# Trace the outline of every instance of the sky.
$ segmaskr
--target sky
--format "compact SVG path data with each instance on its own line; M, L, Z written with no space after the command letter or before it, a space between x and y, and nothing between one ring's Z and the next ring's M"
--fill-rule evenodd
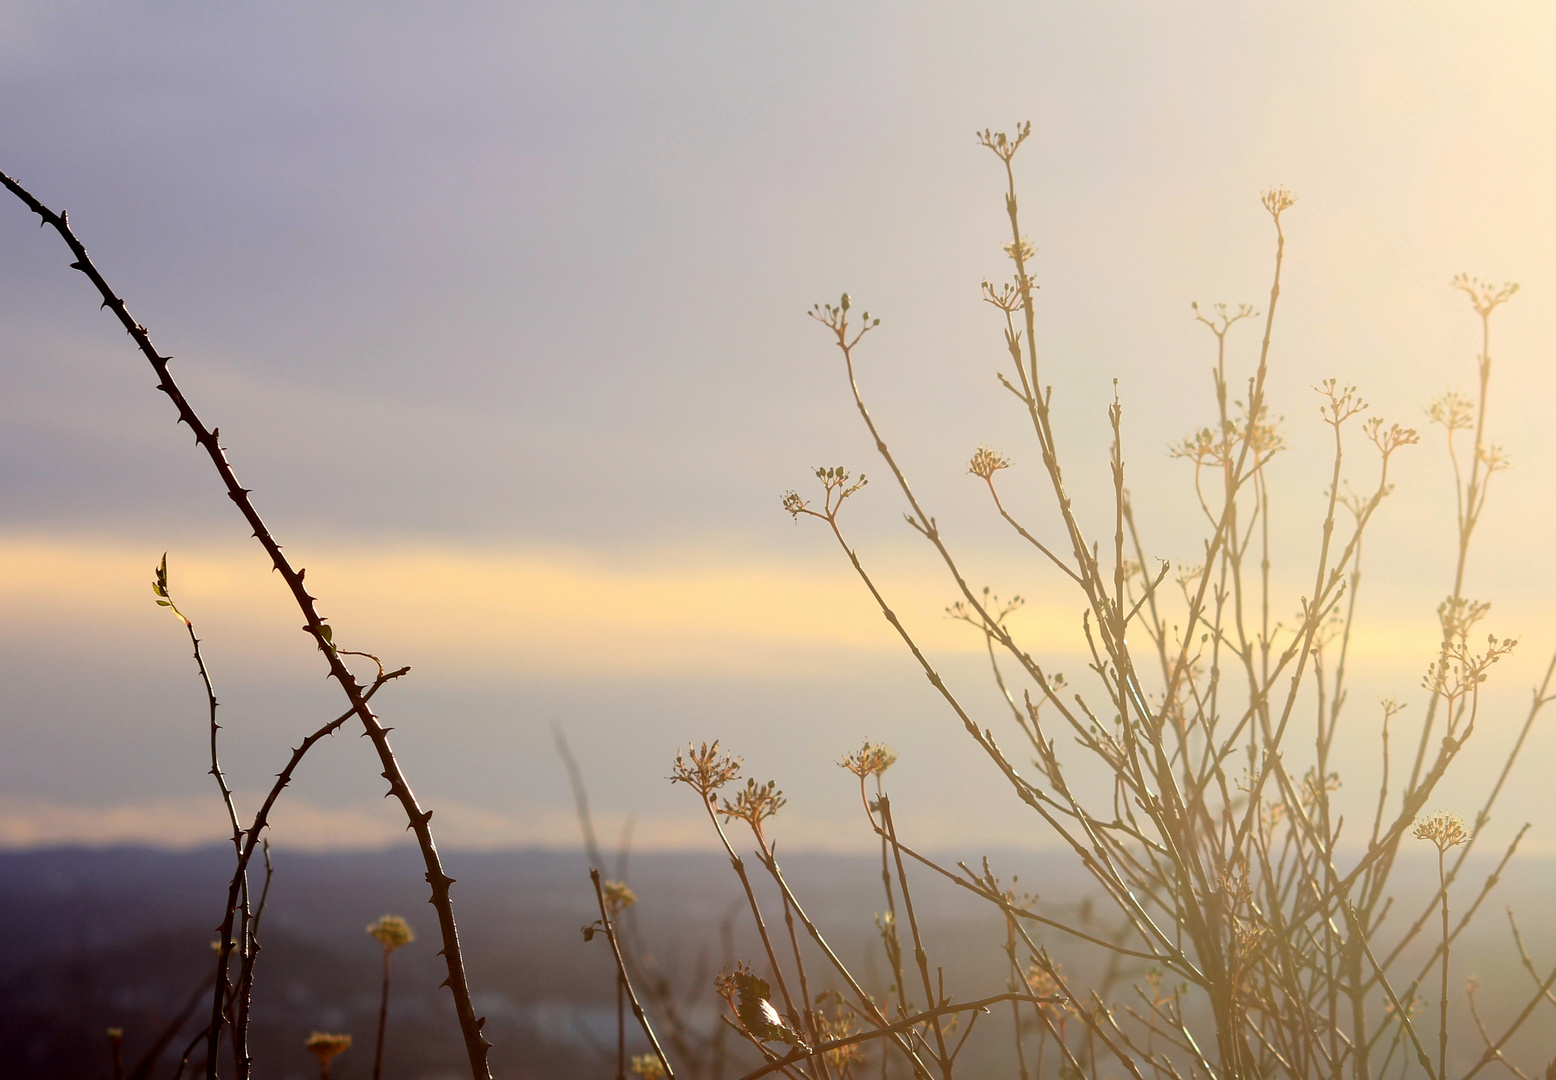
M1048 536L1056 526L1013 402L997 386L1003 343L978 283L1008 274L1001 171L973 132L1033 123L1017 165L1026 234L1038 250L1039 330L1067 475L1084 522L1106 523L1106 410L1117 384L1136 511L1162 557L1192 563L1197 539L1190 474L1166 449L1211 418L1212 338L1192 321L1191 301L1267 304L1273 235L1258 193L1277 183L1295 191L1270 383L1290 448L1278 461L1277 586L1294 612L1315 549L1328 457L1311 387L1328 376L1358 385L1378 416L1422 428L1431 398L1472 384L1478 322L1447 282L1461 270L1524 288L1496 317L1490 430L1511 456L1482 521L1468 586L1521 648L1488 689L1487 752L1504 742L1556 640L1551 352L1545 331L1556 289L1556 10L1543 3L928 3L220 4L14 0L0 8L0 167L70 218L102 270L153 335L346 644L414 670L378 700L410 779L452 848L577 843L577 824L551 732L561 726L583 765L602 834L651 848L710 844L694 801L664 781L677 746L717 738L790 795L780 834L793 847L848 848L870 843L837 757L869 736L898 748L899 823L928 846L1047 844L959 732L823 530L791 522L779 499L827 463L883 478L827 336L804 313L846 291L884 321L860 353L862 392L976 582L1029 598L1014 625L1049 664L1079 674L1078 599L1004 534L964 464L981 441L1010 455L1013 499ZM0 846L135 841L183 846L221 837L200 690L180 627L150 597L151 570L166 551L175 597L198 626L223 705L223 754L242 805L253 806L296 739L342 709L280 585L137 355L49 234L16 202L0 210ZM1453 503L1439 437L1402 456L1365 580L1350 755L1375 755L1377 694L1415 701L1453 564ZM974 632L942 616L954 593L885 483L873 483L850 506L850 535L917 636L990 724L1001 722ZM404 842L365 741L345 732L313 751L276 818L276 844L320 848ZM1499 821L1542 812L1533 783L1515 786ZM1233 334L1230 365L1250 371L1258 333ZM1465 808L1495 753L1467 760ZM1541 727L1529 762L1556 751Z

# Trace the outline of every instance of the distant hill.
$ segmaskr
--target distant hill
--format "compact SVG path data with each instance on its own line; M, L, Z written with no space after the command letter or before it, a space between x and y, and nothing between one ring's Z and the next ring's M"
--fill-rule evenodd
M106 1028L124 1028L126 1059L132 1066L207 975L232 852L216 847L181 853L142 848L66 849L0 853L0 1078L109 1078ZM253 1036L257 1080L311 1080L315 1066L300 1045L311 1029L349 1030L359 1043L336 1063L337 1080L367 1080L377 1005L379 951L363 928L385 912L407 916L422 938L397 954L386 1080L420 1080L467 1075L438 956L435 927L416 850L404 849L334 854L277 853L256 984ZM502 1077L609 1077L615 1044L614 969L603 941L585 942L579 930L597 916L585 858L577 851L523 850L447 854L477 1008L487 1016L495 1073ZM759 951L736 879L719 853L633 854L624 872L640 898L628 926L639 949L650 949L686 1013L709 1030L717 1023L710 977L733 959L757 962ZM798 854L784 857L785 874L834 948L875 992L884 986L884 964L872 915L882 909L878 856ZM1005 989L1004 926L997 911L927 873L913 872L914 896L934 963L943 964L948 988L962 1000ZM1548 898L1556 881L1556 859L1535 856L1511 871L1458 953L1488 984L1481 1000L1494 1008L1500 971L1515 976L1502 908L1519 909L1530 948L1548 964L1556 939ZM1066 907L1086 892L1068 854L1003 854L992 860L997 873L1020 873L1020 886ZM1435 869L1414 858L1399 873L1404 894L1430 896ZM969 1051L968 1076L1000 1074L1008 1039L992 1039L976 1060ZM776 933L783 923L775 892L753 873ZM1081 955L1050 934L1047 943L1076 970L1085 970ZM151 1075L170 1078L178 1056L170 1050ZM1477 890L1490 864L1479 859L1464 891ZM175 1043L181 1049L202 1024L193 1019Z

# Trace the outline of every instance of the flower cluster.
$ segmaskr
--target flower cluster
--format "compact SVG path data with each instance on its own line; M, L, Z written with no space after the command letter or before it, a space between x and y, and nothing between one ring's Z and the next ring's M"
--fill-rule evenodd
M856 753L846 755L838 761L839 766L854 774L862 780L871 775L880 776L897 760L897 754L884 744L871 742L867 739Z
M1294 205L1297 200L1286 188L1277 186L1262 193L1262 202L1267 211L1278 220L1281 213Z
M665 1068L657 1056L653 1054L635 1055L631 1061L632 1072L643 1080L658 1080L666 1076Z
M305 1040L304 1049L313 1054L320 1063L321 1077L328 1078L330 1063L337 1056L352 1046L352 1035L314 1031Z
M417 937L406 920L401 916L385 915L366 928L366 932L378 941L386 953L390 953L414 941Z
M992 448L980 445L971 458L968 467L968 472L990 482L995 472L1010 467L1010 460Z
M1441 853L1466 843L1472 837L1461 816L1449 810L1438 810L1415 822L1412 832L1416 838L1426 840L1434 844Z
M1031 121L1026 121L1017 126L1016 134L1013 138L1003 132L997 132L987 129L977 133L979 144L991 150L1007 163L1012 159L1022 143L1031 134Z
M623 882L608 880L603 883L602 889L607 909L614 916L637 902L637 896L633 890Z
M1488 316L1496 307L1510 299L1521 287L1517 282L1505 282L1498 286L1462 272L1453 279L1451 286L1464 292L1468 295L1476 312L1484 318Z
M776 786L776 781L769 780L765 785L760 785L753 779L748 778L746 787L738 793L733 801L724 799L719 813L728 819L741 819L760 834L762 822L774 816L787 800Z
M677 753L669 779L673 783L684 783L696 791L707 801L711 802L715 797L713 793L739 775L742 760L732 755L719 753L719 743L716 739L711 745L705 742L699 747L689 744L685 754Z

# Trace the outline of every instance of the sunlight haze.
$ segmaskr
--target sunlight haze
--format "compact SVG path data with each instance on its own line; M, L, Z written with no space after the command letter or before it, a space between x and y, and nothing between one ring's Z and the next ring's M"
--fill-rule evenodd
M1481 328L1454 275L1522 284L1493 320L1489 437L1509 455L1475 536L1466 593L1494 603L1486 627L1521 643L1486 689L1486 761L1518 723L1556 642L1555 490L1556 6L1533 3L1215 3L214 5L21 0L0 11L0 168L69 218L104 273L164 352L346 645L414 670L377 699L407 770L454 848L577 844L571 796L551 739L559 724L580 758L605 836L632 820L639 847L710 847L696 801L664 780L677 748L716 737L789 795L783 836L793 848L861 849L873 844L837 758L871 736L896 746L903 792L900 825L925 844L1046 845L916 667L824 526L783 512L786 490L816 498L815 467L841 464L871 478L844 515L849 537L905 622L1008 746L1019 738L989 679L981 634L944 616L957 589L919 535L855 411L837 349L805 312L844 293L883 322L858 349L860 391L970 578L1028 603L1011 624L1029 651L1078 682L1088 662L1078 591L1007 532L966 462L982 442L1010 456L1001 494L1052 543L1061 533L1020 406L995 379L1008 366L999 319L978 286L1010 276L1001 166L973 133L1033 123L1015 170L1037 280L1038 340L1070 494L1105 554L1113 527L1107 410L1118 383L1128 484L1150 556L1184 566L1204 557L1191 467L1168 449L1214 419L1214 339L1189 305L1268 305L1274 234L1260 191L1292 190L1269 388L1288 448L1273 464L1276 618L1291 626L1311 585L1333 452L1311 388L1330 376L1359 387L1373 414L1422 431L1396 460L1364 565L1345 751L1374 756L1379 695L1419 710L1457 551L1449 458L1424 409L1445 390L1473 391ZM343 708L289 598L129 341L98 303L54 234L11 199L0 228L0 846L138 841L184 847L223 837L226 821L207 772L204 702L181 627L152 601L150 576L166 551L173 589L210 650L235 788L252 804L298 739ZM405 842L366 742L344 730L307 761L275 842L315 850ZM1232 396L1245 394L1264 322L1251 318L1228 336ZM1377 483L1376 453L1353 432L1344 471L1358 491ZM1503 829L1544 807L1542 784L1520 785L1497 811ZM1522 768L1550 759L1556 737L1537 727Z

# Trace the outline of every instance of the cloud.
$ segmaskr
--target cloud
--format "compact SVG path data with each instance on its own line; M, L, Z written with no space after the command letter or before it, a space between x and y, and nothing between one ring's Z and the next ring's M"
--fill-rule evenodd
M214 795L121 802L97 806L33 798L0 797L0 850L70 846L103 847L125 843L183 850L230 841L231 831ZM267 835L276 848L313 852L381 849L412 844L397 805L390 801L333 807L293 796L278 803ZM573 850L582 846L577 818L565 809L538 807L519 813L505 813L458 801L437 800L432 823L440 849L482 851L537 847ZM678 816L632 815L606 812L595 815L599 836L609 839L630 833L633 851L711 848L717 842L706 819L696 812ZM835 819L802 811L785 813L783 835L788 846L811 851L873 850L874 837L860 829L839 829ZM929 819L916 824L915 837L940 843L954 839L955 833ZM258 801L239 796L240 807Z
M214 796L205 798L191 796L93 806L40 799L0 798L0 848L19 849L66 845L99 846L130 843L184 850L230 840L231 832ZM411 843L397 807L387 803L329 807L304 798L287 798L277 805L269 835L277 846L306 851L378 849ZM511 816L466 804L442 802L434 809L439 845L457 849L483 850L530 846L578 847L577 821L563 811L540 811ZM676 837L690 830L672 827L648 830L648 846L676 846Z
M701 675L715 677L771 674L776 664L793 673L837 669L840 657L900 650L902 644L848 568L692 551L673 552L627 564L589 553L555 548L506 548L431 544L380 546L369 543L311 547L307 580L344 646L372 651L388 661L458 676ZM136 649L135 639L161 619L148 585L159 551L121 541L35 536L0 538L0 561L21 571L0 579L0 616L12 638L79 643L84 636L114 640L115 649ZM230 641L233 634L259 652L307 660L291 601L256 549L203 547L168 556L174 596L210 641ZM935 651L980 651L981 635L943 615L953 587L947 581L905 571L900 557L889 556L879 572L886 590L922 645ZM1031 605L1012 620L1034 651L1074 650L1075 613L1057 606Z

